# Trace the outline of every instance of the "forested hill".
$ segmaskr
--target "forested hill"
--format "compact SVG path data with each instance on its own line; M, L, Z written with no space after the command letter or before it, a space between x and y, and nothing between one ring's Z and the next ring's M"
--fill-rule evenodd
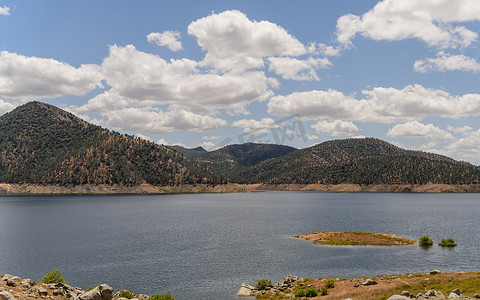
M479 183L480 177L480 172L479 168L464 162L459 162L447 157L435 154L418 151L405 150L381 140L373 138L350 139L330 141L304 149L298 150L283 156L267 160L249 168L231 174L230 180L241 183L271 183L275 184L292 183L307 184L311 183L334 184L346 183L363 184L422 184L431 183L454 184L468 184Z
M73 185L84 184L112 184L135 185L146 183L158 185L171 185L191 183L219 183L223 182L215 173L197 162L193 162L177 152L164 146L133 137L109 131L88 123L72 114L53 106L39 102L30 102L0 117L0 183L23 183Z

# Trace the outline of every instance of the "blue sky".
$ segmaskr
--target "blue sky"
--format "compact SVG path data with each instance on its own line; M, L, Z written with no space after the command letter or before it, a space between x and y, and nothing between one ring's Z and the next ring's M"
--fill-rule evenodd
M249 141L287 144L301 149L328 140L352 137L377 137L406 148L429 151L480 164L480 2L476 0L395 0L373 1L342 0L266 1L59 1L0 0L0 115L33 99L61 107L89 121L115 131L132 134L163 144L179 144L189 147L202 146L210 150L229 144Z

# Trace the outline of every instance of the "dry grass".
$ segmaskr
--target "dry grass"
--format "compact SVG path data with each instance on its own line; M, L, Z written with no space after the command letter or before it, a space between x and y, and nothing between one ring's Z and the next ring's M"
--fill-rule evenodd
M312 241L316 244L321 245L371 245L382 246L405 245L413 244L417 241L411 239L401 238L387 234L383 234L357 231L345 231L327 232L319 232L296 235L295 237Z

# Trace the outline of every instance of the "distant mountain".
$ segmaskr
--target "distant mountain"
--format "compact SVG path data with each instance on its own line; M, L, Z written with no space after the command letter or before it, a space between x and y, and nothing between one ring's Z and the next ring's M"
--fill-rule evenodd
M200 146L195 148L187 148L177 145L173 145L171 146L167 146L167 147L176 151L189 158L195 158L200 156L208 152L207 150Z
M164 146L133 137L109 131L88 123L72 114L51 105L39 102L30 102L0 117L0 182L7 183L57 184L64 185L93 184L111 184L138 185L144 183L159 185L170 185L196 183L219 183L223 182L212 170Z
M480 177L480 169L465 162L459 162L447 157L435 154L418 151L405 150L381 140L373 138L350 139L330 141L308 148L295 151L283 156L266 160L250 167L231 174L229 179L234 182L245 183L270 183L274 184L293 183L308 184L312 183L333 184L347 183L362 184L402 184L406 183L415 184L435 183L454 184L462 184L479 183Z
M289 146L273 144L244 143L246 144L241 144L229 145L217 150L203 154L200 156L196 157L196 160L213 168L225 176L230 177L235 173L246 168L257 164L268 159L284 156L298 149Z

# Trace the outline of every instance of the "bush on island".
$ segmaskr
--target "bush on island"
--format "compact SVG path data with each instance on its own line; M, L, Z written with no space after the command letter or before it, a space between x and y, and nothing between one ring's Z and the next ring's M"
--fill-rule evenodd
M422 246L431 246L433 245L433 241L427 236L429 235L426 235L422 236L419 240L419 245Z
M453 247L457 246L457 245L454 240L453 238L449 238L447 239L442 239L440 243L439 242L439 246L446 247Z
M321 287L320 292L322 296L327 295L328 293L328 289L325 285L324 287Z
M43 276L40 282L46 284L54 283L55 284L59 283L68 284L63 277L62 273L58 270L53 270L55 271L50 272Z
M328 280L327 280L325 285L328 289L336 287L335 286L334 280L330 279Z
M136 297L135 293L131 290L130 289L128 290L123 290L119 291L118 296L121 297L129 299L132 299Z
M175 296L174 298L170 293L171 292L167 292L167 294L155 294L150 297L150 300L175 300Z
M264 290L268 287L272 287L273 286L271 281L267 279L262 279L257 281L256 288L259 290Z

